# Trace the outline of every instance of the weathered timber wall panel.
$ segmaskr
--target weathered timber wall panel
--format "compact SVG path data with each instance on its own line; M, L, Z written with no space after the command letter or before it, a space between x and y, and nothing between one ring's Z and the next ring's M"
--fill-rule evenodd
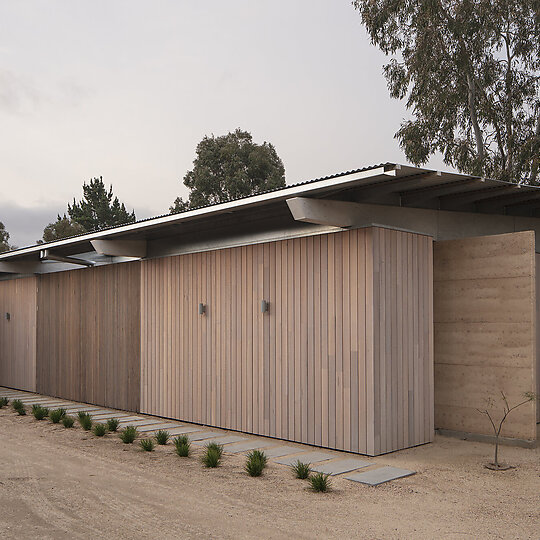
M435 424L437 428L492 435L492 430L488 419L476 410L485 407L487 398L495 399L495 412L502 407L500 391L504 391L512 405L521 401L524 391L535 391L536 329L535 237L533 231L437 242L434 248L435 359ZM504 436L528 439L536 439L536 406L532 402L514 411L502 430Z
M383 453L432 441L434 432L433 355L433 242L431 237L375 227L373 231L374 289L373 311L374 337L374 389L375 395L374 454Z
M0 281L0 385L34 392L36 388L36 319L37 277ZM10 313L10 319L6 319L6 313Z
M107 406L137 411L140 403L140 262L133 262L62 272L40 276L38 295L37 366L37 391L45 394Z
M429 412L432 393L430 365L431 307L430 270L421 270L431 262L431 239L401 232L365 229L152 260L142 261L141 356L141 410L147 413L367 454L381 453L431 440L433 419ZM383 291L389 311L397 310L393 317L381 317L374 305ZM374 345L374 336L389 346L382 351ZM261 300L269 300L269 312L261 313ZM409 288L401 287L402 272L407 273ZM198 315L199 302L206 305L206 315ZM381 260L374 265L374 245Z

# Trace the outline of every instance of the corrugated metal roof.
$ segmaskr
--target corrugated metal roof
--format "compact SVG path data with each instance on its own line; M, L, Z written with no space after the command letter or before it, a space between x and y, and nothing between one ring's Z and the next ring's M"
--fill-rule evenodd
M48 248L87 243L91 240L99 238L112 238L127 234L134 234L186 221L207 218L217 214L234 212L255 206L267 205L291 197L312 197L345 198L350 201L408 207L429 208L441 210L506 214L535 217L540 216L540 187L515 184L456 173L442 172L391 163L384 163L347 171L285 186L232 200L191 209L182 212L151 217L131 223L102 229L60 240L10 251L0 254L0 260L7 260Z

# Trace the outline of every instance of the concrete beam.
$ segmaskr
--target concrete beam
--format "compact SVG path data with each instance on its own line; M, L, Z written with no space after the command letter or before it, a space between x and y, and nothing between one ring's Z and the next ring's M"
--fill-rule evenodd
M299 197L294 197L286 201L293 218L297 221L340 227L350 227L356 224L359 218L358 213L358 203L320 199L315 199Z
M30 274L35 273L40 273L41 263L37 262L29 261L22 261L20 262L0 262L0 273Z
M86 260L73 257L60 256L50 252L50 250L46 249L40 251L40 259L43 261L53 261L66 263L85 266L89 267L95 264L93 261Z
M146 240L92 240L91 243L97 253L109 256L117 256L142 258L146 257L147 251L147 244Z

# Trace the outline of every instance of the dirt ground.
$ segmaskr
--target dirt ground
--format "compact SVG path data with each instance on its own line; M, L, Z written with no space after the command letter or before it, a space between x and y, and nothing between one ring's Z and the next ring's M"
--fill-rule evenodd
M509 447L502 447L502 459L519 467L505 472L493 472L482 467L491 455L491 445L439 437L431 444L377 458L375 462L417 470L419 474L374 488L335 478L332 493L320 494L310 492L305 481L294 479L286 467L271 463L262 478L250 478L242 471L244 456L226 456L220 469L204 469L197 458L201 450L196 450L193 459L177 458L170 444L151 453L142 452L137 445L124 445L114 434L99 439L77 427L69 430L46 421L38 422L32 416L18 417L9 409L0 409L0 536L7 539L184 538L354 538L385 539L395 538L434 539L493 538L540 539L540 451Z

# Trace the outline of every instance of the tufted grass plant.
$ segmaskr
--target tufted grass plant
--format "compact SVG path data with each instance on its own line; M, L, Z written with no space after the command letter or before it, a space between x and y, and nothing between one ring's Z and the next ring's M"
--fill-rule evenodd
M154 440L150 438L145 438L147 439L142 439L139 444L141 448L145 451L150 452L154 450L155 445Z
M173 439L173 443L175 446L175 451L178 456L183 457L189 457L191 452L191 444L187 435L181 435Z
M136 438L138 434L136 427L132 425L129 425L120 432L119 436L123 443L128 444L129 444L133 443Z
M49 413L49 409L38 404L34 404L33 406L32 404L32 413L36 420L42 420L47 417L48 417Z
M291 468L297 479L307 479L311 472L311 464L302 462L298 460L291 465Z
M154 436L156 440L159 445L166 445L170 439L170 435L168 431L164 430L158 430L155 434Z
M58 409L53 410L49 413L49 417L52 423L58 424L66 414L66 410L62 408L58 408Z
M9 403L9 399L7 397L3 397L1 398L0 399L0 408L4 408L3 407L8 405Z
M75 419L71 416L67 416L67 415L62 418L62 423L65 428L72 428L74 425Z
M91 417L89 413L85 412L79 412L78 415L80 425L82 426L84 430L89 431L92 429L93 422Z
M224 448L223 445L215 442L211 442L206 445L206 449L214 452L218 455L221 460L222 457Z
M12 402L12 407L14 411L15 411L20 415L26 415L26 409L22 401L18 399L17 399Z
M317 492L326 492L330 490L332 482L329 475L320 472L313 475L309 478L311 490Z
M244 469L250 476L255 477L261 476L263 471L267 464L268 459L264 451L257 450L253 450L248 453Z
M207 468L214 468L219 467L221 460L221 454L218 449L214 446L207 445L204 453L201 458L203 465Z
M99 437L103 437L107 432L107 427L105 424L101 423L96 423L93 427L93 432L95 436Z
M112 432L116 432L119 426L119 420L116 418L110 418L112 419L108 419L106 423L107 427L108 430Z

